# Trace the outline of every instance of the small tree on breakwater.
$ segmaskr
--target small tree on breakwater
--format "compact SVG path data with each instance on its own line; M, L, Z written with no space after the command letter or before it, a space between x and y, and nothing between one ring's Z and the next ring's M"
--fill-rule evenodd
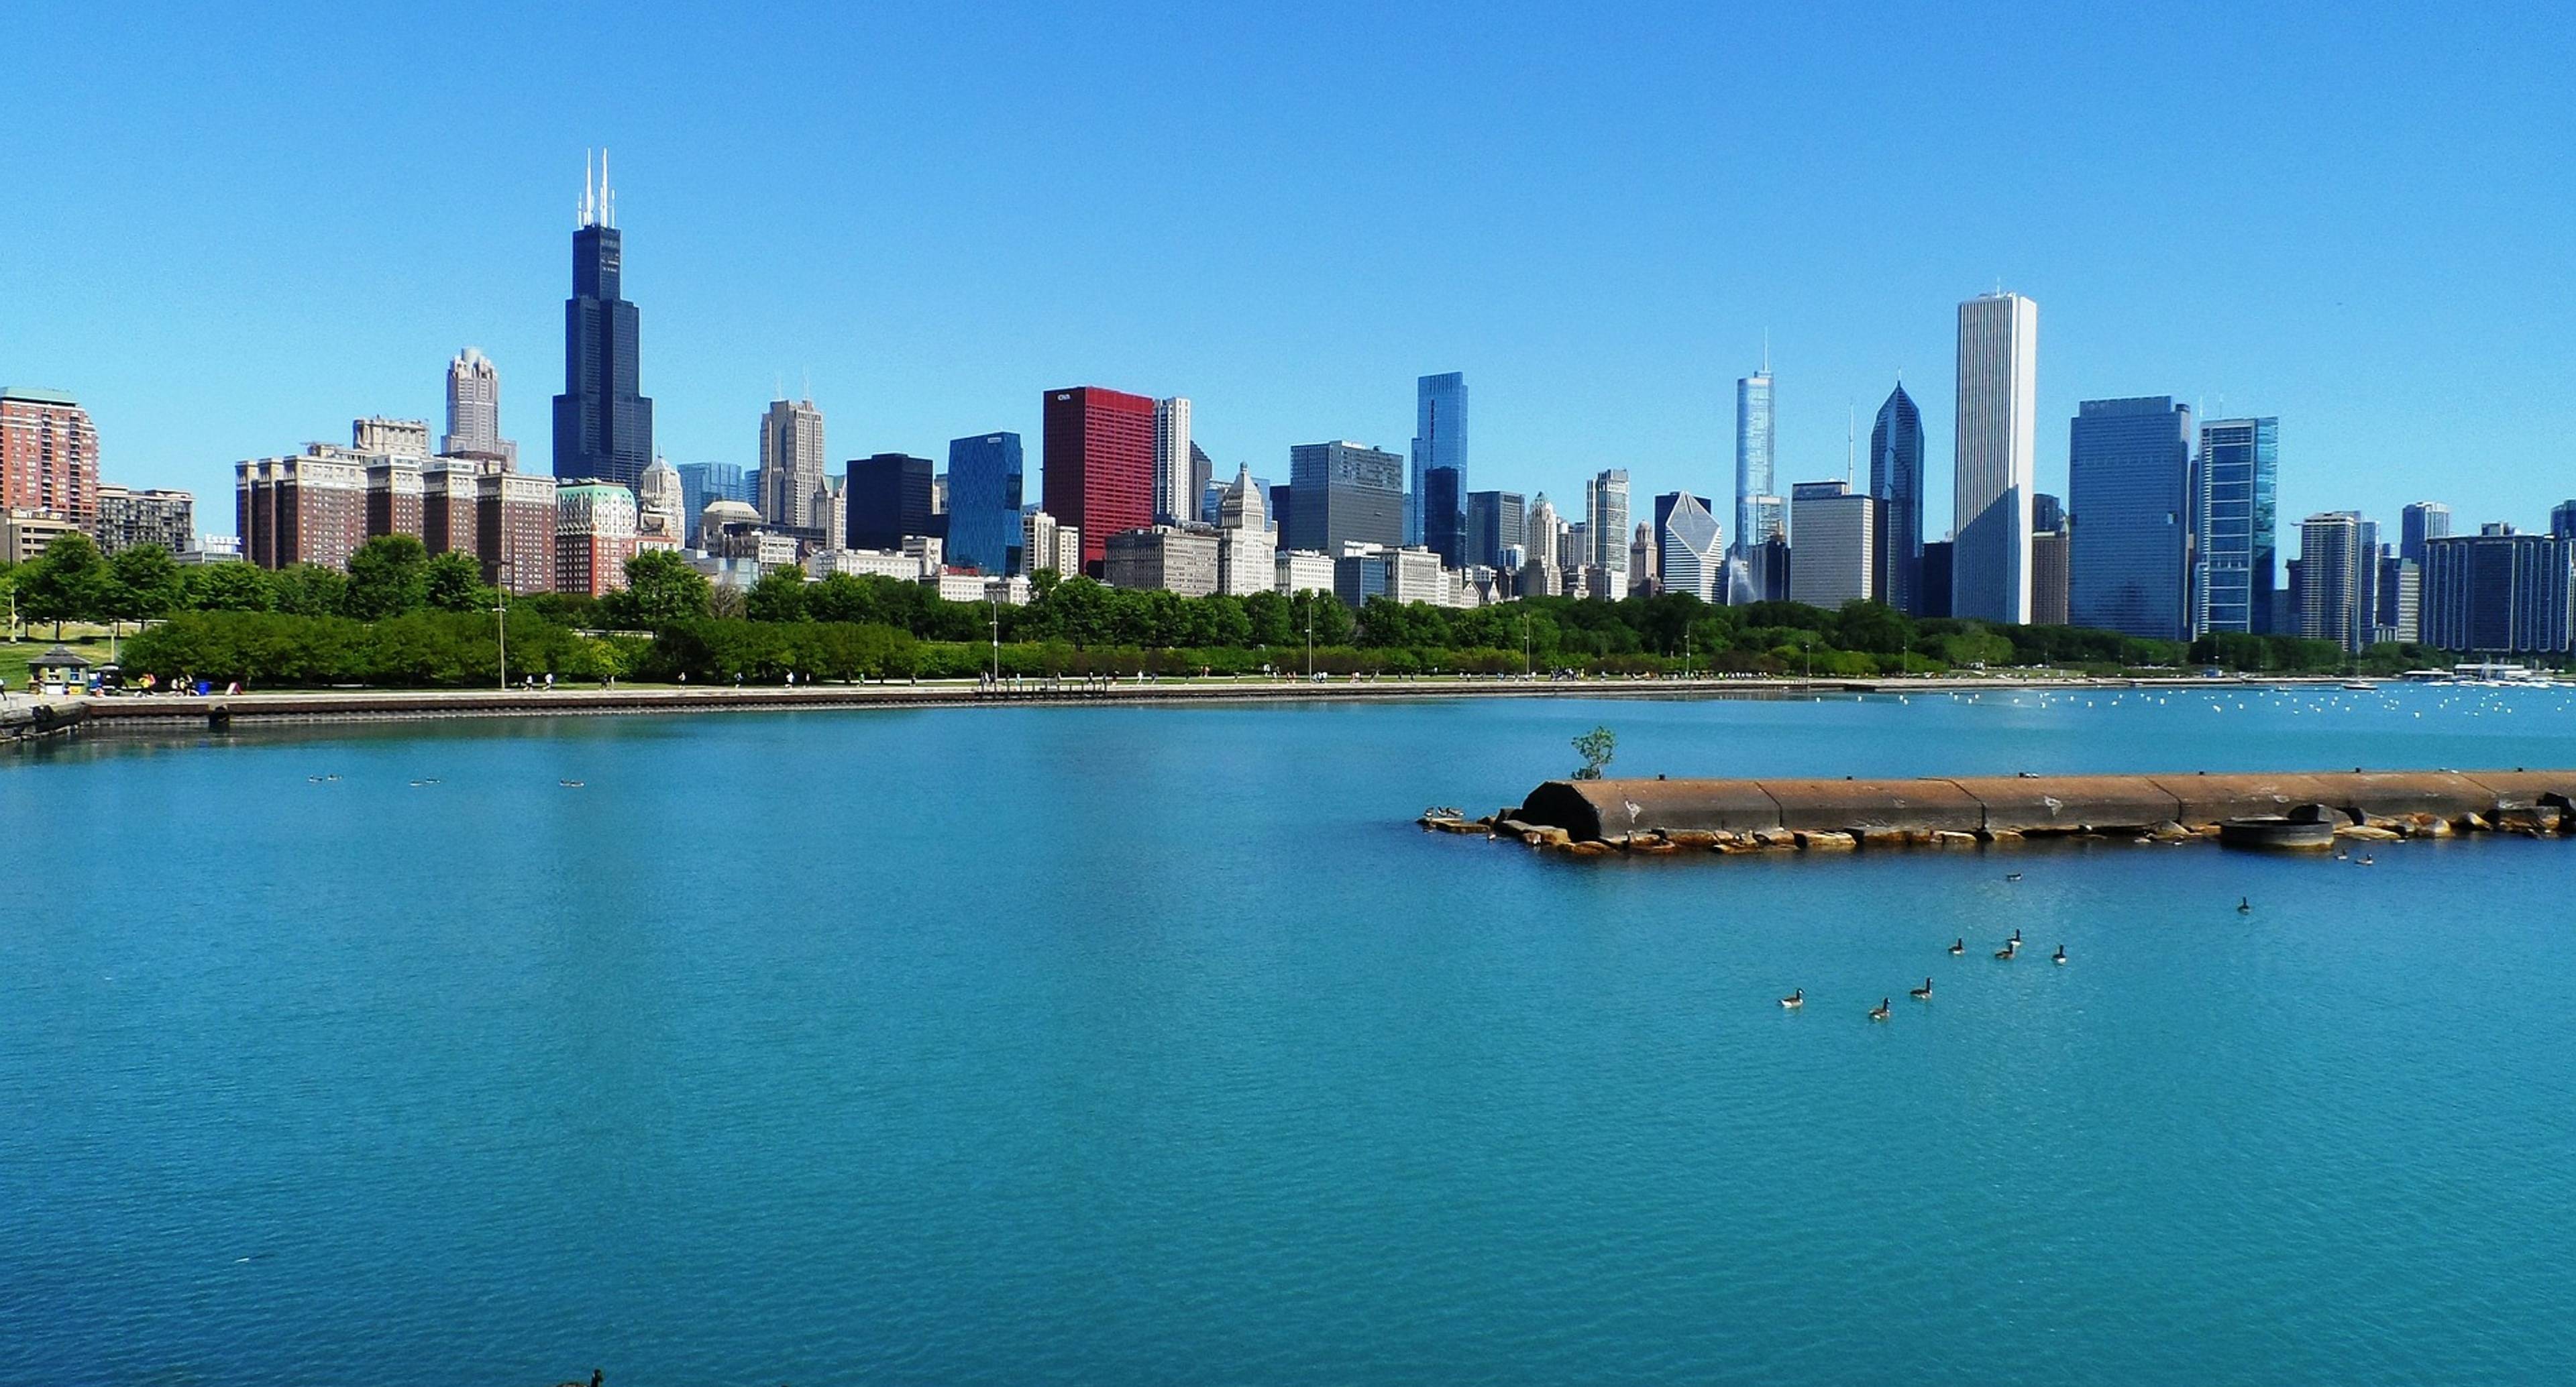
M1572 745L1585 764L1573 773L1573 778L1579 780L1600 780L1604 770L1615 756L1616 734L1606 726L1597 726L1590 731L1572 739Z

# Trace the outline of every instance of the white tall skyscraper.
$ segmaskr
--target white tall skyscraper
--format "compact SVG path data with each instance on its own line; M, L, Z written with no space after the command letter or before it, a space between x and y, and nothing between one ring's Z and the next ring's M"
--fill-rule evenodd
M2032 619L2032 500L2035 483L2037 304L2019 294L1997 293L1966 300L1958 308L1953 575L1953 615L2019 623Z
M468 346L451 361L447 375L447 425L438 450L441 456L460 457L515 466L515 445L500 436L497 368L476 348Z
M1191 421L1192 403L1187 397L1172 397L1155 402L1155 431L1154 512L1158 523L1174 524L1199 520L1199 493L1194 488Z
M760 425L760 492L757 509L769 524L794 528L820 528L820 519L814 514L813 495L825 486L824 417L809 399L793 403L782 398L769 404Z
M1629 476L1625 469L1605 469L1587 483L1587 518L1591 550L1583 562L1618 573L1627 573L1629 559Z
M1739 551L1785 533L1786 510L1775 489L1773 382L1767 359L1760 373L1737 380L1735 505L1734 542Z

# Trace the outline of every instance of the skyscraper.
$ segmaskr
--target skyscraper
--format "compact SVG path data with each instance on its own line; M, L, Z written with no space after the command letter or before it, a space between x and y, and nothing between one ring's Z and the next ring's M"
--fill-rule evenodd
M1189 447L1191 482L1189 495L1199 508L1196 518L1207 523L1217 523L1217 509L1221 502L1222 488L1215 484L1212 459L1194 439Z
M602 479L633 487L653 458L652 400L640 395L638 310L622 297L622 249L603 151L596 189L591 184L588 167L574 243L574 295L565 303L565 392L553 398L553 472L557 479Z
M515 444L500 437L497 367L475 347L467 346L449 363L446 386L446 430L437 448L440 456L467 458L515 469Z
M1403 537L1405 460L1395 454L1355 442L1343 441L1293 446L1290 457L1292 510L1286 519L1281 548L1321 552L1338 558L1344 543L1363 543L1399 548Z
M2300 589L2296 613L2298 637L2333 641L2349 652L2362 649L2362 632L2376 613L2363 614L2359 576L2363 562L2359 514L2347 511L2313 514L2301 523Z
M1424 488L1421 497L1425 528L1424 545L1440 556L1444 568L1463 568L1465 561L1466 539L1464 500L1459 491L1464 472L1455 468L1436 465L1424 473Z
M1785 532L1786 510L1774 489L1773 379L1766 361L1762 372L1737 380L1735 452L1735 547L1739 554Z
M1237 597L1274 589L1276 582L1276 539L1269 525L1264 495L1266 488L1249 473L1248 465L1239 464L1237 478L1220 489L1216 521L1218 544L1218 593Z
M2275 475L2277 463L2277 418L2210 420L2201 425L2194 531L2198 551L2193 574L2193 635L2215 632L2270 633L2277 578L2275 519Z
M907 539L940 536L939 517L932 508L932 481L935 465L930 459L888 452L848 462L844 489L847 509L845 542L853 550L899 551Z
M1626 469L1604 469L1586 484L1586 515L1591 543L1589 552L1581 562L1623 574L1627 571L1629 526L1629 478Z
M1876 551L1879 507L1875 497L1852 494L1846 481L1832 480L1794 484L1791 492L1792 528L1797 540L1791 550L1786 595L1789 600L1832 610L1848 602L1874 598L1872 580L1879 567Z
M1705 602L1715 603L1724 571L1719 523L1705 504L1686 490L1658 495L1654 502L1653 532L1656 540L1657 580L1666 592L1689 592Z
M1523 494L1504 491L1470 492L1467 499L1467 563L1497 568L1503 565L1505 549L1526 546L1526 511Z
M2561 539L2576 539L2576 499L2569 499L2552 508L2550 529L2551 537Z
M2075 522L2068 540L2068 619L2075 625L2150 639L2181 640L2190 638L2190 545L2193 424L2190 408L2165 396L2083 401L2069 428L2069 500ZM2033 519L2037 530L2055 529Z
M795 403L782 398L769 403L761 419L759 431L760 494L755 504L765 522L776 527L801 530L822 528L821 518L813 513L813 495L824 486L826 448L823 416L809 398Z
M2020 294L1998 292L1962 302L1958 309L1953 575L1953 615L2008 622L2027 622L2031 608L2030 542L2035 471L2037 304Z
M1091 386L1047 391L1043 397L1042 507L1062 525L1079 529L1084 572L1099 577L1110 535L1153 524L1155 511L1158 405L1153 398Z
M1200 493L1193 483L1192 401L1184 397L1171 397L1154 401L1154 520L1159 523L1175 524L1197 519Z
M2401 513L2401 533L2399 557L2416 563L2420 570L2426 561L2426 544L2430 539L2444 537L2450 533L2451 511L2447 505L2433 501L2421 501L2404 506Z
M1456 526L1444 524L1427 503L1430 493L1429 473L1444 468L1457 472L1449 494L1462 500L1466 494L1467 436L1467 390L1460 372L1420 376L1417 382L1417 426L1411 445L1406 508L1406 543L1441 550L1441 536Z
M1924 443L1919 410L1899 382L1878 411L1871 436L1869 484L1871 494L1883 502L1882 569L1886 581L1882 601L1908 615L1925 615L1920 609Z
M1001 432L953 440L949 446L945 557L948 563L996 576L1026 573L1021 509L1024 497L1022 440L1017 433Z
M737 464L703 462L678 465L677 469L682 491L682 520L686 542L694 548L700 542L700 515L707 505L717 500L730 500L749 504L752 499L752 490L744 468Z
M0 508L50 512L86 523L95 517L99 472L98 439L93 422L73 396L50 390L0 386ZM246 546L250 535L245 527L243 537Z
M2443 650L2477 654L2561 654L2576 644L2576 540L2513 533L2510 526L2492 525L2478 535L2429 537L2422 583L2421 620L2423 642Z

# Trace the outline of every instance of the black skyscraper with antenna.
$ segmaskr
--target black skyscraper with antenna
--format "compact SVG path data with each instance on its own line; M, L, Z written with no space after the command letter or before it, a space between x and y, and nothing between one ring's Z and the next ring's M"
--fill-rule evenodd
M553 472L559 480L602 479L634 487L653 460L652 401L639 393L639 319L637 307L621 297L622 248L603 150L595 192L586 158L585 185L574 242L574 295L565 304L565 392L553 399Z

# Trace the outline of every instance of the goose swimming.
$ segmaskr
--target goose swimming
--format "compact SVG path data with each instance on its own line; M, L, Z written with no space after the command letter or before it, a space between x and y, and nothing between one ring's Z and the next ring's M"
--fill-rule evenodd
M1954 942L1948 949L1948 953L1954 956L1962 955L1964 951L1964 937L1954 938Z
M1933 994L1933 980L1928 976L1923 985L1918 988L1910 989L1909 996L1917 1000L1930 1000Z
M1868 1013L1869 1020L1876 1022L1883 1022L1889 1019L1891 1013L1890 1006L1890 999L1882 998L1882 1002Z
M1795 990L1788 996L1779 999L1779 1005L1786 1009L1797 1009L1803 1007L1803 988Z
M2056 950L2051 962L2060 965L2065 965L2068 961L2064 946L2061 944Z

